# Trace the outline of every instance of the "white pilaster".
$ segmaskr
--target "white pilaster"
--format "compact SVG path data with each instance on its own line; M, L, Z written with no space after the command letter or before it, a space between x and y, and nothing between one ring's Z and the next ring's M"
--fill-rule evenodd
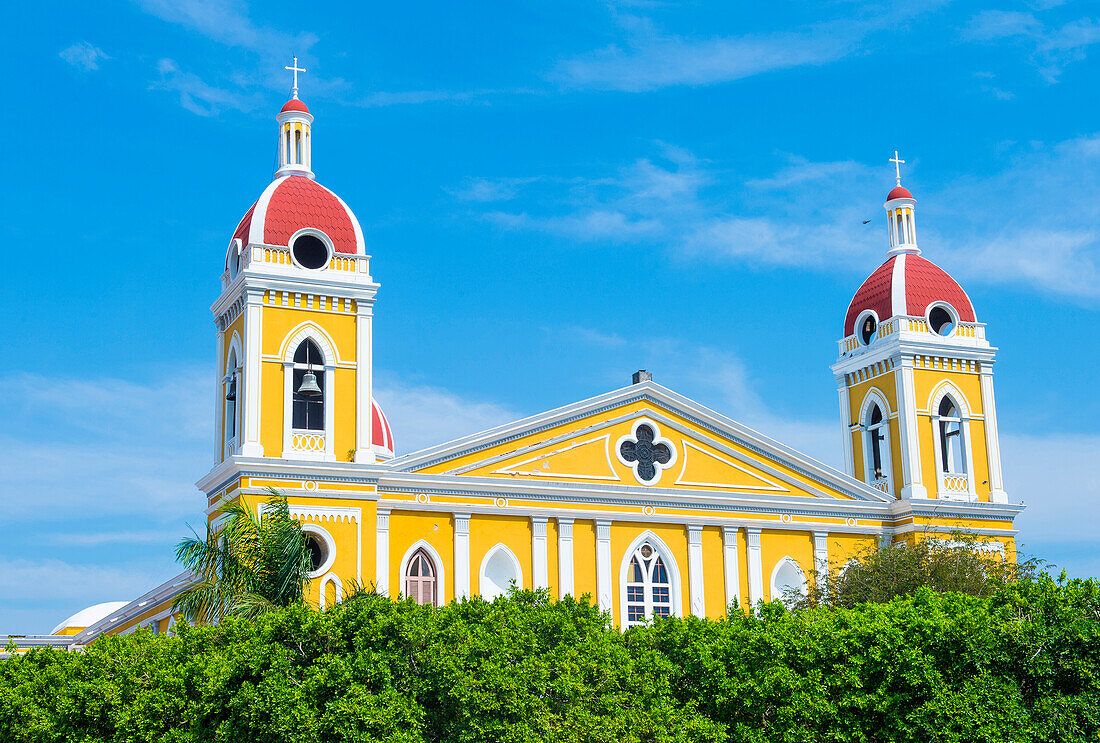
M260 439L261 380L262 362L261 356L262 344L262 308L263 290L255 289L245 289L246 300L244 325L244 352L245 360L242 371L244 392L243 396L244 406L242 419L243 441L240 450L242 455L250 457L263 457L263 449ZM238 399L242 398L239 392Z
M562 598L567 595L573 595L575 590L574 583L574 569L573 518L557 518L558 534L558 599Z
M895 373L898 394L900 446L904 487L900 490L902 498L928 498L927 490L923 482L921 463L915 386L912 358L902 358Z
M454 593L456 601L470 596L470 513L454 513Z
M372 303L360 300L357 304L356 327L356 444L355 461L361 463L375 461L375 454L372 447Z
M763 587L763 573L761 547L761 529L750 527L746 529L748 546L747 551L747 563L749 590L749 599L750 607L754 607L764 598Z
M215 429L214 436L215 454L214 461L219 462L224 459L226 450L225 441L225 428L224 413L226 409L225 390L223 379L224 368L226 363L224 359L225 349L225 331L220 328L220 321L218 321L217 344L217 355L215 369L215 404L214 413ZM240 400L240 391L238 391L238 400Z
M613 612L610 533L611 525L611 520L597 520L595 524L596 528L596 546L597 598L598 606L602 611Z
M376 576L375 583L378 593L385 596L390 596L389 575L389 526L390 510L379 508L377 512L376 533Z
M694 616L702 617L706 616L705 605L703 555L702 544L702 525L687 525L688 549L689 595L690 611Z
M981 366L980 381L981 397L988 462L990 497L991 501L997 503L1008 503L1008 496L1004 489L999 444L999 438L995 406L993 379L991 367L984 362Z
M740 608L741 604L740 598L739 565L737 546L737 537L738 527L724 526L722 530L723 542L723 561L725 585L725 598L727 611L732 605Z
M532 538L532 573L533 589L548 588L548 563L547 526L548 518L543 516L531 516Z
M822 585L821 581L827 581L829 568L828 545L827 541L828 533L825 531L812 531L813 544L814 565L818 586Z
M852 441L849 390L845 382L845 374L837 378L840 413L843 432L843 459L846 473L854 477L855 473Z

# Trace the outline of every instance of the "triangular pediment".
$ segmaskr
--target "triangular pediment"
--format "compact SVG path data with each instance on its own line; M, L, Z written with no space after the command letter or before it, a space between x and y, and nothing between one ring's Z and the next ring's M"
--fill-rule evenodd
M882 501L884 496L849 477L652 382L645 382L394 460L392 466L396 471L530 483L569 483L618 489L658 489L774 497L806 497Z

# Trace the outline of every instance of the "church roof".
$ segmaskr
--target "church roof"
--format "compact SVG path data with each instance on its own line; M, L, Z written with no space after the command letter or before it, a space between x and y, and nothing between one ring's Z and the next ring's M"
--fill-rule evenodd
M887 201L901 198L912 199L914 198L908 189L900 185L898 185L889 192L887 199Z
M365 246L361 228L353 212L335 193L310 178L299 175L292 175L276 179L269 185L241 219L233 235L247 245L251 243L287 246L291 237L301 229L310 228L323 232L332 242L335 253L354 254L365 254Z
M944 302L954 308L962 322L977 322L971 301L963 289L950 275L930 261L915 253L892 255L865 280L851 301L845 318L844 335L854 334L856 319L866 310L874 310L879 321L898 315L924 316L929 306L937 302Z
M377 453L384 456L393 457L395 453L395 441L388 420L376 400L372 399L372 445Z

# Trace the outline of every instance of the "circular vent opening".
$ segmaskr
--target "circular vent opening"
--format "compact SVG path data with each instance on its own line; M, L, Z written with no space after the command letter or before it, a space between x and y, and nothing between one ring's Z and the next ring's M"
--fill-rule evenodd
M874 340L877 329L877 323L873 315L867 314L862 320L860 326L860 337L864 345L868 345Z
M300 265L308 269L318 269L327 265L329 257L328 246L317 236L309 234L302 234L294 242L292 250L295 261Z
M310 554L311 573L317 573L324 566L328 558L328 546L323 539L314 534L308 534L305 536L306 546Z
M943 306L936 306L931 311L928 318L929 324L933 331L942 336L946 336L951 334L955 327L955 319L951 312Z

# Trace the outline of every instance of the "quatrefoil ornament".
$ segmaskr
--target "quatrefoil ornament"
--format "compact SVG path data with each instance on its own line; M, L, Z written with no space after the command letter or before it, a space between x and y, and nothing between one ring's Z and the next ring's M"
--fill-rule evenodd
M637 480L644 485L653 485L659 481L662 471L669 468L676 462L677 454L672 440L662 437L656 423L643 417L633 424L631 433L620 438L616 444L616 453L620 462L632 469Z

